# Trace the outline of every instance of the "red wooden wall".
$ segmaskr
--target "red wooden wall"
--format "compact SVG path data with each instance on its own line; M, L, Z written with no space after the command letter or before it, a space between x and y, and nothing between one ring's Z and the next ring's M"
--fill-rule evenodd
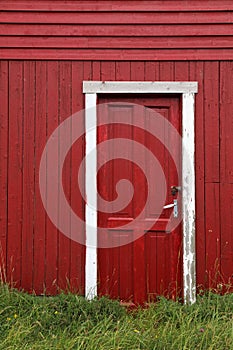
M233 23L232 18L233 4L231 0L183 0L154 0L150 1L132 0L127 1L117 0L78 1L26 0L1 0L0 5L1 12L0 19L0 37L1 57L8 59L54 59L93 60L97 59L110 60L198 60L207 60L232 59L233 51Z
M233 88L233 4L232 0L192 1L39 1L19 1L1 1L0 26L0 222L0 252L1 274L6 273L7 278L27 290L35 289L37 293L42 293L45 287L48 293L55 293L57 286L64 289L68 282L73 290L84 291L85 248L60 234L47 217L40 198L38 183L38 173L40 158L47 139L60 122L75 112L84 108L84 97L82 91L82 80L198 81L199 89L196 99L196 180L197 218L196 223L197 241L197 284L205 287L216 286L217 282L230 280L233 273ZM63 182L72 207L84 218L84 204L76 187L77 169L84 153L84 140L79 140L70 153L65 165ZM59 199L54 199L58 206L59 214ZM216 279L217 268L220 274Z

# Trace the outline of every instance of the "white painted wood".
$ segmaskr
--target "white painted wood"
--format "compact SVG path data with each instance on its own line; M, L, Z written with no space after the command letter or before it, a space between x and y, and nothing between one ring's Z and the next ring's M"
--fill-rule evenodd
M89 299L93 299L97 294L97 190L96 175L97 163L96 144L97 140L96 129L96 103L97 95L94 93L85 95L85 120L86 142L86 153L85 166L86 170L85 179L86 203L85 212L86 236L86 254L85 277L85 296ZM91 156L87 157L90 153L91 151Z
M163 209L169 209L174 207L175 205L176 204L173 203L163 206Z
M197 82L132 82L124 81L118 82L84 81L83 84L83 92L86 93L129 93L197 93Z
M195 144L194 139L194 93L186 93L182 95L182 188L183 232L183 277L184 299L186 303L194 303L196 300L196 261L195 238L195 177L194 148Z
M171 93L182 94L182 193L183 227L183 277L184 299L185 303L194 303L196 300L196 262L195 239L195 175L194 152L194 94L198 89L198 82L97 82L83 81L83 92L86 93L86 130L94 125L95 130L88 134L86 138L86 154L96 147L96 109L88 112L88 108L96 106L97 94L104 93ZM90 299L97 295L97 221L96 178L91 177L91 182L89 175L93 170L96 174L96 155L90 162L86 159L86 190L87 202L95 203L94 209L87 205L86 208L86 251L85 292L86 297Z

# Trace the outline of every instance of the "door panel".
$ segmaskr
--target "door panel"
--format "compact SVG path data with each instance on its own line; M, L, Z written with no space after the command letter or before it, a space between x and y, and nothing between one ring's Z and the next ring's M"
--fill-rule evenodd
M125 150L130 161L125 159L117 159L117 150L110 146L106 151L112 160L100 167L97 178L99 194L107 201L114 201L117 197L116 186L119 180L126 179L131 182L134 188L134 193L131 201L123 208L116 212L98 212L98 226L107 228L106 232L97 238L107 240L109 246L111 246L111 240L119 239L119 247L109 248L98 248L98 294L105 295L127 302L142 303L146 301L155 300L158 295L164 295L174 298L181 295L181 249L182 233L180 224L170 233L167 226L173 214L173 208L163 210L159 215L152 202L148 205L142 220L152 223L149 231L139 232L140 228L135 227L131 230L124 229L124 225L134 221L143 210L147 198L148 186L144 172L133 160L139 156L137 147L133 143ZM166 204L171 203L177 196L171 195L171 185L178 185L177 167L180 172L181 164L181 152L180 145L175 144L164 123L163 131L166 142L171 144L177 153L178 164L174 164L174 161L164 144L150 133L146 132L146 128L151 129L155 111L161 114L165 119L169 120L179 133L181 129L180 101L178 97L170 96L149 96L115 95L99 98L98 103L103 105L99 114L105 113L112 121L117 114L130 121L132 125L118 124L107 124L98 127L98 144L107 140L119 138L128 139L145 146L140 156L144 169L153 177L148 150L156 157L162 167L167 184ZM142 116L142 128L133 126L133 121L138 110L137 105L145 106ZM136 238L130 244L120 245L121 238L133 236ZM157 192L153 193L156 202ZM101 115L96 116L101 119Z

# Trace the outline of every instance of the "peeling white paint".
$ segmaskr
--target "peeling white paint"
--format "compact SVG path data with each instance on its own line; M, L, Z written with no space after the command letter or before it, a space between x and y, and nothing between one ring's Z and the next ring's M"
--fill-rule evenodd
M195 145L194 140L194 93L184 93L182 96L182 166L182 185L183 191L182 195L183 203L183 277L184 299L186 303L194 303L196 300L196 261L195 238L195 176L194 153L194 149Z
M86 141L85 156L91 152L92 152L92 158L86 157L85 162L86 171L85 178L85 182L86 204L85 208L86 240L86 252L85 275L85 296L89 299L93 299L97 294L97 209L97 182L96 177L90 177L91 174L96 173L97 163L96 144L97 140L96 121L96 109L97 95L93 93L85 95L85 121Z
M83 81L83 93L109 93L165 93L197 93L197 82L154 82L146 82L124 81L118 82L110 81L112 82L106 81Z

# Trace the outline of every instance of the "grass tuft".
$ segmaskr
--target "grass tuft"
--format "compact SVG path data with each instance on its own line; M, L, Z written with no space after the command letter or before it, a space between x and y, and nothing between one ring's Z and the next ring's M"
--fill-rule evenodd
M228 294L221 296L210 292L198 297L196 304L188 306L161 298L156 304L152 304L146 309L138 309L129 313L118 301L114 301L104 297L88 301L83 297L72 294L63 294L53 297L39 297L11 289L6 285L0 285L0 349L65 349L114 350L119 349L128 350L132 349L159 350L169 349L180 350L204 349L223 350L233 349L233 294Z

